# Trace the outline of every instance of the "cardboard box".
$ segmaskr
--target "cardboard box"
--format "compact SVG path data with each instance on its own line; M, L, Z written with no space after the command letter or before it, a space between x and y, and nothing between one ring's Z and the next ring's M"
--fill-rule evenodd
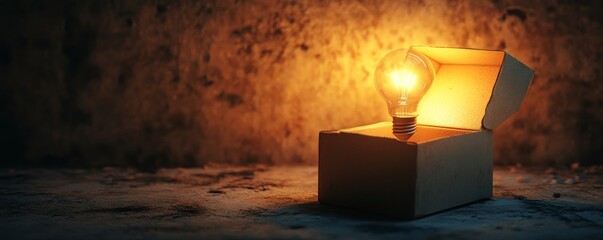
M370 212L405 218L416 218L492 196L493 138L492 130L518 111L532 79L533 71L504 51L450 48L414 47L410 50L422 53L432 60L436 68L436 79L419 105L420 114L417 118L417 132L406 140L401 140L392 134L391 121L342 130L321 131L319 135L319 202L347 207Z

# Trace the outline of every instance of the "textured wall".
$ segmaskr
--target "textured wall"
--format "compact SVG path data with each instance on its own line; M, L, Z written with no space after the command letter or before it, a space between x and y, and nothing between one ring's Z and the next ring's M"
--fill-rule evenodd
M0 13L2 34L0 38L0 126L4 164L80 166L128 165L141 167L196 165L211 162L244 163L317 163L317 134L319 130L354 126L388 119L386 108L373 88L372 71L379 58L392 49L414 45L452 46L506 50L536 70L536 76L520 113L495 130L496 162L502 164L520 162L527 164L601 163L603 156L603 123L602 30L601 3L596 1L451 1L335 1L2 1Z

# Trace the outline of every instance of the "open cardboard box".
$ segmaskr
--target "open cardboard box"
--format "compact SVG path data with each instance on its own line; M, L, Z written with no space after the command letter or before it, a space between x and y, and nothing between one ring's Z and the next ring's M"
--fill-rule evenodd
M400 140L393 135L391 121L336 131L321 131L319 135L319 202L336 205L403 218L416 218L492 196L493 140L492 130L518 111L533 77L532 70L504 51L426 47L412 47L411 50L424 54L432 61L436 69L436 79L419 105L420 114L417 118L417 132L406 140Z

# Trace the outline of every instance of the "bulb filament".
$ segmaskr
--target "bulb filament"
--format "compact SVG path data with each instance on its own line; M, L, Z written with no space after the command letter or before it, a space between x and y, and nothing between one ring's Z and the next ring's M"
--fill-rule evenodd
M392 80L393 84L397 90L400 94L400 98L398 100L398 106L404 106L404 111L406 114L406 107L408 104L408 94L412 89L417 79L416 74L406 69L401 69L403 70L394 71L389 74L390 79Z

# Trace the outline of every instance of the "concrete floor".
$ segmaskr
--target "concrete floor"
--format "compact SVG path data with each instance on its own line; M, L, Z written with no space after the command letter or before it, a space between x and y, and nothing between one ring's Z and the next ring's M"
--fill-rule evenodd
M12 239L69 238L73 239L138 238L150 239L277 238L319 238L467 239L601 239L603 235L603 175L600 167L585 169L580 168L558 172L528 171L522 168L499 168L494 171L494 198L467 205L413 221L392 220L368 215L317 203L317 167L266 167L240 168L212 166L201 169L163 169L156 173L142 173L130 169L76 170L0 170L0 239Z

